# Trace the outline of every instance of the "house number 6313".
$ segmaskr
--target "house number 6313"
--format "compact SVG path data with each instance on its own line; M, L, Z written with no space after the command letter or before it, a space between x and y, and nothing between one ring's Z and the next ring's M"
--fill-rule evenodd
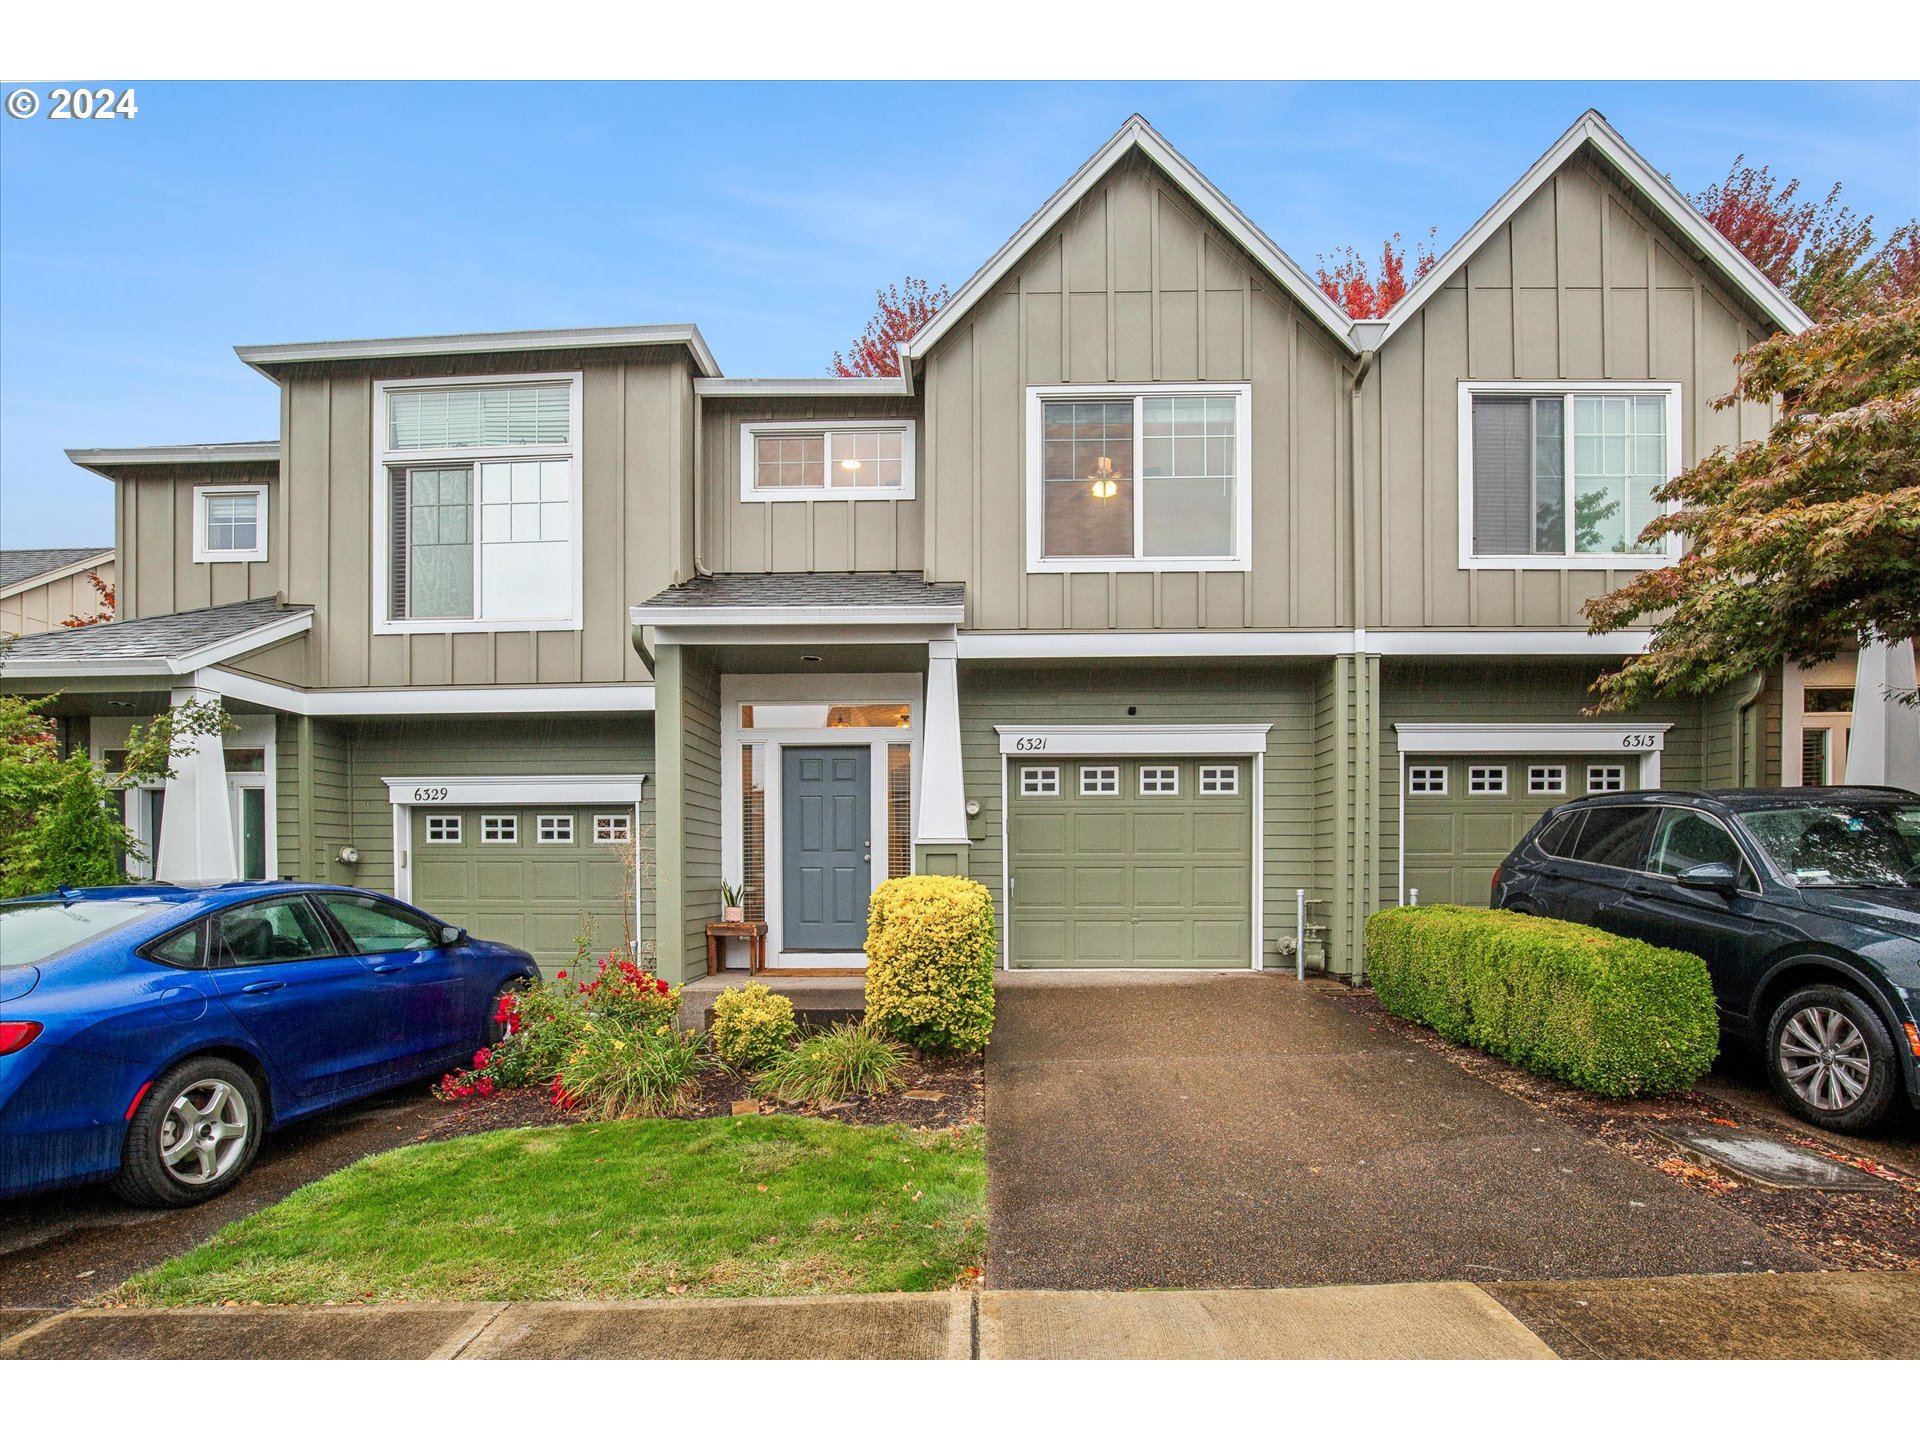
M1649 750L1655 748L1657 741L1657 734L1646 732L1624 734L1621 741L1623 749L1632 750Z

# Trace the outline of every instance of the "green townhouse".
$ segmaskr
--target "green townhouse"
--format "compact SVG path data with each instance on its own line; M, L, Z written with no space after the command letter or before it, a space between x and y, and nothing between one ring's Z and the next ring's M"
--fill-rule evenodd
M1706 452L1765 433L1765 408L1714 409L1742 349L1808 322L1595 112L1582 116L1384 319L1355 322L1144 120L1132 118L902 347L898 378L726 378L693 324L242 346L237 355L280 389L279 436L259 443L69 452L117 488L118 621L18 639L0 671L8 690L54 691L65 741L110 764L132 722L194 697L217 698L234 724L127 806L157 878L277 877L372 886L565 966L585 930L599 943L639 927L669 979L703 974L723 883L741 886L774 971L859 968L871 888L907 872L968 874L993 891L1007 967L1316 967L1358 978L1367 913L1411 900L1485 903L1491 870L1544 807L1598 790L1780 782L1786 675L1758 674L1722 693L1604 719L1586 715L1589 683L1646 637L1587 634L1580 605L1674 554L1635 546L1656 486Z

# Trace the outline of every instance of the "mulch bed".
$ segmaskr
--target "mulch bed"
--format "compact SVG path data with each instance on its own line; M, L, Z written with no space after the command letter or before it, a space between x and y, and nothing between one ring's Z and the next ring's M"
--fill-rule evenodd
M918 1129L942 1129L981 1123L984 1110L984 1063L981 1057L913 1058L905 1066L903 1087L890 1094L828 1107L759 1101L759 1114L806 1116L859 1125L901 1124ZM509 1091L448 1103L418 1140L439 1140L502 1129L580 1122L585 1116L550 1105L545 1087ZM701 1119L733 1114L735 1102L754 1100L751 1083L730 1071L713 1072L703 1080L699 1102L682 1118Z
M1320 993L1364 1016L1368 1023L1443 1055L1462 1070L1552 1115L1607 1147L1655 1168L1689 1189L1712 1195L1773 1235L1804 1250L1826 1268L1842 1270L1920 1270L1920 1177L1889 1167L1847 1149L1845 1136L1815 1137L1698 1090L1680 1094L1625 1100L1604 1099L1445 1040L1430 1030L1386 1012L1371 991L1329 985ZM1700 1163L1699 1157L1647 1128L1665 1123L1711 1123L1739 1129L1798 1146L1891 1183L1865 1192L1773 1191Z

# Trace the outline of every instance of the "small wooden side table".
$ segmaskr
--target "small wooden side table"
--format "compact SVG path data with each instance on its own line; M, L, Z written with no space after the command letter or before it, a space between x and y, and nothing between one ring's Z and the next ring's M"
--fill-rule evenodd
M723 966L722 941L728 939L746 939L749 943L749 974L760 974L766 970L766 937L768 928L765 922L745 921L712 923L706 926L707 948L707 974L712 975L721 973Z

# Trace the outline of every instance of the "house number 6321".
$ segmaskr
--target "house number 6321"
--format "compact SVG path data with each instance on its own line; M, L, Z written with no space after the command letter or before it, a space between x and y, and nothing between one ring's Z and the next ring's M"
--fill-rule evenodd
M1040 736L1025 736L1016 738L1015 749L1021 752L1031 752L1044 751L1047 746L1047 738Z

